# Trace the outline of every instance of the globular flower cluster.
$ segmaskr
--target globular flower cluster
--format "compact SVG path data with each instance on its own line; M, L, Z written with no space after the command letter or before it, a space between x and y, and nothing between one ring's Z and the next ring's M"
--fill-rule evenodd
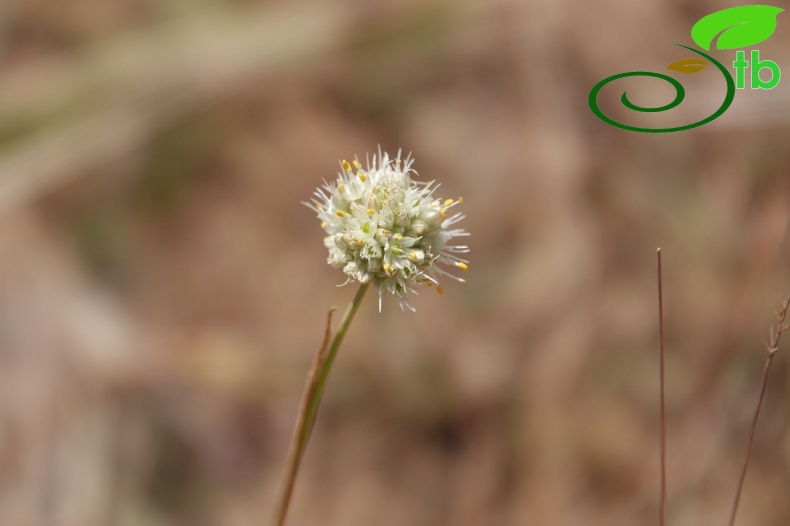
M397 297L402 308L414 309L406 295L424 286L435 286L438 293L443 293L436 276L442 275L464 282L465 280L436 265L440 263L462 270L468 269L468 262L457 255L469 252L468 246L450 244L454 238L469 235L464 230L450 228L465 217L462 213L450 214L450 210L463 203L463 198L442 200L432 197L437 185L432 181L426 183L412 181L410 174L417 174L411 167L412 158L401 159L400 151L394 160L380 150L364 170L356 158L352 163L343 160L337 181L325 184L317 189L311 203L304 203L315 210L327 234L324 243L329 252L328 264L345 272L347 282L373 283L379 295L379 311L383 293L388 292Z

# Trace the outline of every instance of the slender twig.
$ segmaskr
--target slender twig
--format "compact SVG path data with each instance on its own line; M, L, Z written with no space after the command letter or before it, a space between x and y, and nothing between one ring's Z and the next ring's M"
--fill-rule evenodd
M766 344L767 350L767 355L763 371L762 382L757 405L752 422L750 433L745 456L729 521L729 526L734 526L737 512L749 462L758 419L760 413L766 390L769 370L778 347L781 336L789 327L785 324L788 308L790 304L790 295L788 298L782 302L780 310L776 313L777 325L769 329L769 340Z
M660 526L666 526L666 502L667 498L666 481L666 428L665 405L665 385L664 362L664 333L663 310L662 270L661 249L657 248L657 255L658 298L659 330L659 349L660 371L660 457L661 482L660 503Z
M290 501L301 461L303 457L315 420L318 409L334 359L351 322L364 296L369 284L362 284L345 313L337 332L329 345L331 334L331 317L334 309L330 310L328 314L324 339L315 356L302 397L293 436L290 445L285 471L281 480L272 520L272 526L284 526Z

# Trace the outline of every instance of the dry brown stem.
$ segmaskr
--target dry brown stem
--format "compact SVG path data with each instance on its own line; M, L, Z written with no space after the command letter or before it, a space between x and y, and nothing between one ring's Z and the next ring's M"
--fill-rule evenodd
M769 328L769 339L766 343L767 351L767 355L763 371L762 379L762 383L756 408L752 422L750 433L745 456L729 521L729 526L734 526L738 508L748 466L757 424L767 385L769 370L778 347L781 336L788 328L785 321L790 301L790 296L782 302L780 310L776 313L777 325Z

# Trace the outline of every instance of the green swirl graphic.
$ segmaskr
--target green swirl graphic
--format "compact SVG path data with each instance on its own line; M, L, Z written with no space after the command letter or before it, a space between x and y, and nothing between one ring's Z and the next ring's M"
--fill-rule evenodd
M727 94L722 104L715 113L695 123L671 128L645 128L628 125L615 121L604 114L597 105L597 96L601 89L608 83L621 78L635 76L645 76L659 78L672 84L676 91L676 96L670 103L659 107L642 107L632 103L627 96L627 92L622 93L621 102L629 109L641 112L660 112L669 110L679 105L685 99L685 90L679 81L665 74L653 72L640 71L621 73L606 78L596 84L590 92L588 99L589 105L594 114L603 121L611 125L625 130L648 133L663 133L687 130L707 124L722 115L730 107L735 95L735 85L732 76L724 66L712 57L702 51L680 44L675 44L706 58L715 64L726 80L727 86Z

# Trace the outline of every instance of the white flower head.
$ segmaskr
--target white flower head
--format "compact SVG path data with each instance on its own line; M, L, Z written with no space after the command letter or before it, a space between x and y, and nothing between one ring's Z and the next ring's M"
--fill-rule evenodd
M327 182L315 192L311 203L303 203L315 210L327 235L323 241L329 252L328 263L346 274L347 282L373 283L379 295L379 312L384 292L388 292L398 297L401 307L415 311L406 295L424 286L435 286L438 293L443 293L436 276L447 276L461 282L465 280L436 265L440 263L461 270L468 269L468 262L457 255L469 252L468 246L452 244L453 238L470 235L462 229L450 228L464 218L464 214L449 211L464 202L462 198L441 200L432 196L438 184L412 181L410 174L417 174L411 167L412 158L401 159L401 151L394 160L380 150L364 170L356 158L352 163L343 160L337 182Z

